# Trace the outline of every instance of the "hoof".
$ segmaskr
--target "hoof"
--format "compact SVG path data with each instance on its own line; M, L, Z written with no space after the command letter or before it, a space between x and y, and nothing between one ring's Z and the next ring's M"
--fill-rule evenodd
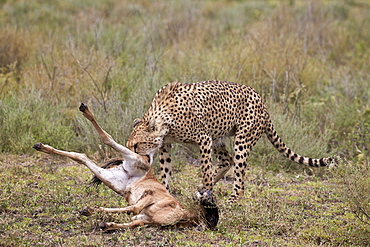
M80 111L83 112L88 109L87 105L83 103L82 102L79 108Z
M88 216L92 215L93 211L94 211L93 208L86 206L88 207L84 207L81 211L80 209L80 213L79 211L80 215L84 216Z
M42 143L37 143L32 147L38 151L41 149Z
M99 228L104 231L106 231L108 227L107 224L108 223L103 222L99 224Z
M119 229L114 227L115 223L111 222L105 223L107 222L102 222L99 224L99 228L103 231L107 232L108 231L113 231Z

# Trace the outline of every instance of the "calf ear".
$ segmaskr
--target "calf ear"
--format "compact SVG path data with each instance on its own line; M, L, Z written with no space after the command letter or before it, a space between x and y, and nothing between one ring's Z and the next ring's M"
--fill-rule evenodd
M133 122L133 127L136 127L138 124L142 123L142 120L137 118L137 120L136 118Z

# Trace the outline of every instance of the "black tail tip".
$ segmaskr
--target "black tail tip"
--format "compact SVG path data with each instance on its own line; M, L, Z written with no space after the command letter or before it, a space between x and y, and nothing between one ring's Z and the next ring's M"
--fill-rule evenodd
M339 164L339 158L336 156L332 157L329 157L327 160L328 165L330 168L333 167L337 167Z
M87 105L83 103L82 102L79 108L80 111L83 112L88 109Z

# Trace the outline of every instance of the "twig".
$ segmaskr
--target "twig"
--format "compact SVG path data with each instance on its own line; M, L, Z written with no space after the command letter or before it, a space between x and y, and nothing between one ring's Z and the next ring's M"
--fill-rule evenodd
M70 52L71 55L74 59L78 67L80 67L90 78L92 82L94 87L98 92L100 96L101 100L95 95L93 93L94 98L96 99L99 104L103 106L105 112L107 112L106 94L103 89L105 89L103 87L98 84L98 83L92 75L87 68L89 66L83 66L79 60ZM103 85L105 86L107 84L109 77L109 75L113 66L110 65L105 76L104 80L102 84Z

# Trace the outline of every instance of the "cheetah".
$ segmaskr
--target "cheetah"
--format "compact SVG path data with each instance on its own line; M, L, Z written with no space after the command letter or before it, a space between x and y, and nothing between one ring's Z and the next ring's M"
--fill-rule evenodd
M220 81L206 81L186 84L178 82L172 82L161 88L155 96L149 108L142 119L134 119L133 129L127 141L127 147L138 154L147 155L153 160L154 153L158 150L161 169L161 181L169 190L169 179L171 175L171 143L178 142L198 144L201 157L202 184L205 189L212 190L214 184L222 178L232 166L234 170L234 177L233 190L228 200L229 204L237 201L243 196L244 188L244 177L247 166L247 160L252 148L261 137L264 132L270 141L279 152L294 162L314 167L326 166L337 162L333 157L317 159L308 158L295 153L285 145L276 132L268 112L259 94L251 87L236 83ZM229 136L234 136L234 156L230 155L225 146L225 138ZM212 159L212 153L219 160L213 172Z

